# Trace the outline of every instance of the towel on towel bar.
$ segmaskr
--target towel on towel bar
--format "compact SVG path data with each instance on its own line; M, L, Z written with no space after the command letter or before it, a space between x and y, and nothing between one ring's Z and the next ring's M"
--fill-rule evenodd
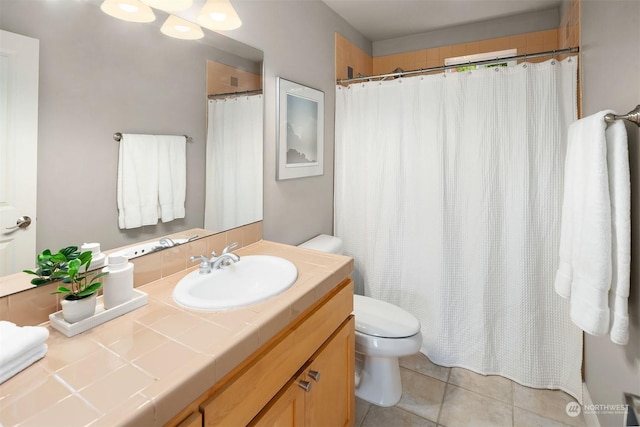
M186 136L157 135L156 137L158 145L159 155L159 185L158 190L160 209L160 216L163 223L176 219L185 217L186 179Z
M165 222L186 216L184 207L186 192L186 136L128 134L124 134L120 143L117 188L118 223L121 230L157 224L159 217Z
M158 221L158 172L159 160L158 145L154 135L138 135L124 134L120 142L117 184L117 201L119 214L118 219L120 229L126 229L135 228L147 225L155 225Z
M630 275L630 180L626 129L620 120L607 126L603 116L611 111L603 111L572 123L569 129L568 143L565 167L564 195L559 253L560 260L555 282L556 293L570 300L570 315L573 322L587 333L594 335L604 335L608 333L613 342L623 345L628 342L628 302Z
M4 381L27 367L44 356L48 348L45 343L49 336L49 332L47 328L35 326L30 326L18 327L14 323L6 321L0 321L0 384Z

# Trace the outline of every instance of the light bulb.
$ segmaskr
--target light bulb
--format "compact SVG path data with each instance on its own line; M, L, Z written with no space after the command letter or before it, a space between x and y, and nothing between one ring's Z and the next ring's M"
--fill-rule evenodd
M219 12L214 12L209 14L212 20L219 22L224 22L227 18L227 14Z

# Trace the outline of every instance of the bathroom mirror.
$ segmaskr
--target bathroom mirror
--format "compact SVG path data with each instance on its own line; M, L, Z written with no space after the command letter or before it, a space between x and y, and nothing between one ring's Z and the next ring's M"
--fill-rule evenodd
M40 47L38 118L38 159L29 165L37 175L37 212L29 216L37 217L37 253L48 247L55 251L67 245L97 242L106 250L195 228L204 228L205 194L205 158L207 139L207 61L214 61L261 78L263 52L222 35L205 29L205 38L195 41L181 40L162 35L160 27L169 14L155 9L156 21L151 23L131 23L114 18L100 11L101 0L85 0L54 2L47 0L0 0L0 29L38 39ZM115 132L181 135L188 135L192 141L186 144L187 170L186 218L130 230L118 229L116 195L118 144L113 137ZM262 178L260 174L259 190L251 193L262 204ZM222 80L233 80L237 75L216 76ZM229 222L227 227L232 228L245 224Z

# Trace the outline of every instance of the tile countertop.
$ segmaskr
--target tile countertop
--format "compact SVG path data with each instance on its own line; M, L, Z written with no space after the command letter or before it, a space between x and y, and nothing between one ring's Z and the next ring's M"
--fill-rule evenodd
M268 300L235 310L212 312L197 312L182 308L173 302L171 292L182 276L198 268L191 268L137 288L149 294L149 301L147 305L69 339L49 326L48 352L45 357L0 386L0 426L111 426L116 425L161 426L194 400L354 271L351 257L328 254L266 241L261 241L236 251L240 255L264 254L283 257L294 263L298 270L298 280L286 291Z

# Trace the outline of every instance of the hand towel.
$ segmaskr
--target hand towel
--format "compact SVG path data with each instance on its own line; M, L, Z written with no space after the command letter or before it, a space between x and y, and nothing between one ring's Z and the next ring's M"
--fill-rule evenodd
M157 224L158 220L158 148L155 136L151 135L142 135L124 134L120 142L117 184L117 204L119 213L118 220L120 229L128 229Z
M41 344L22 355L19 359L5 365L0 365L0 384L1 384L18 373L25 369L37 361L44 357L48 349L47 344Z
M20 327L11 322L5 321L0 321L0 369L7 364L19 359L25 354L34 348L46 342L49 336L48 328L36 326L28 326Z
M615 342L622 343L624 336L628 292L630 260L630 218L629 214L630 188L626 133L623 123L617 122L607 126L603 116L610 111L603 111L573 123L569 128L565 173L564 194L559 254L560 260L555 282L556 293L570 300L570 315L573 322L587 333L594 335L604 335L612 331L611 339Z
M162 222L166 222L185 217L186 177L186 136L156 135L159 153L159 182L158 193L160 208L160 215Z

